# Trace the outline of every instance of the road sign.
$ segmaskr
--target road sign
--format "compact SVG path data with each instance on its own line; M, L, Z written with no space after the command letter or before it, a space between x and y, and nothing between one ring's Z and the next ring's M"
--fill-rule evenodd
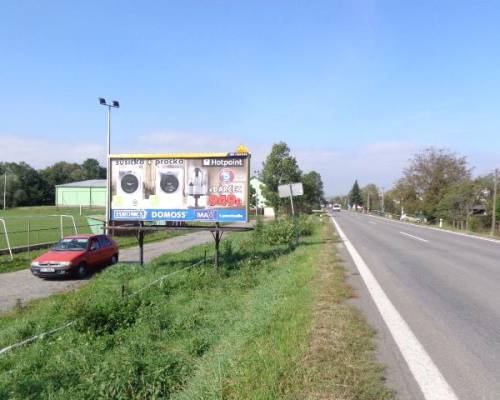
M293 196L296 196L303 195L303 187L302 183L293 183L289 184L279 185L278 188L279 196L282 198Z

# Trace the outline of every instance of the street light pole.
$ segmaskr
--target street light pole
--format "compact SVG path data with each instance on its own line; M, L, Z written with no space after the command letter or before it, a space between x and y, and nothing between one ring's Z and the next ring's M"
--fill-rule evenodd
M493 236L495 232L496 220L496 207L497 189L498 173L498 169L495 169L494 180L493 200L492 203L492 215L491 230L490 235Z
M119 108L120 106L119 102L114 100L109 105L104 98L99 98L99 104L108 107L108 116L107 139L107 179L106 202L106 226L109 226L110 218L110 201L111 183L111 179L110 175L111 171L111 163L110 159L111 149L111 108Z
M109 156L111 153L111 147L110 149L111 143L111 106L108 105L108 121L107 140L107 155Z

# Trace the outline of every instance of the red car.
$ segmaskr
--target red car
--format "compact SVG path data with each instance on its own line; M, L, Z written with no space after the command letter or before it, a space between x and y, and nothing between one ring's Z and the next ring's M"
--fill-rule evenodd
M91 269L110 264L118 263L119 251L117 244L106 235L102 235L82 234L68 237L61 239L51 250L32 261L31 266L31 272L36 276L44 278L53 277L58 277L75 276L79 278L84 278Z

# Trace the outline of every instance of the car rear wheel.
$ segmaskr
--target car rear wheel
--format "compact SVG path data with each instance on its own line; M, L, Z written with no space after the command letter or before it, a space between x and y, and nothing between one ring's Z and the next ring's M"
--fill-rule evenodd
M112 256L110 263L112 265L116 264L118 261L118 254L117 256L116 254Z
M76 276L80 279L87 277L88 273L87 265L85 263L81 263L76 269Z

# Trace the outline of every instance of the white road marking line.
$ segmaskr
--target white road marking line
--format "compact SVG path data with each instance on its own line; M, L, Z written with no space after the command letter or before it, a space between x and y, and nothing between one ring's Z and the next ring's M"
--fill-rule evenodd
M380 221L387 224L396 223L423 229L427 229L450 234L462 236L468 238L476 239L495 243L500 244L500 239L489 238L471 234L459 232L452 231L447 229L410 223L396 220L389 219L384 217L372 215L368 215L368 217L375 218L384 221Z
M412 235L408 233L400 231L399 233L420 241L428 243L428 240L421 238L417 236Z
M332 217L333 222L339 235L352 258L371 296L405 360L410 370L421 390L426 400L458 400L456 395L408 325L399 313L385 293L367 265L342 230L334 218Z
M376 225L378 224L372 221L369 221L370 224Z

